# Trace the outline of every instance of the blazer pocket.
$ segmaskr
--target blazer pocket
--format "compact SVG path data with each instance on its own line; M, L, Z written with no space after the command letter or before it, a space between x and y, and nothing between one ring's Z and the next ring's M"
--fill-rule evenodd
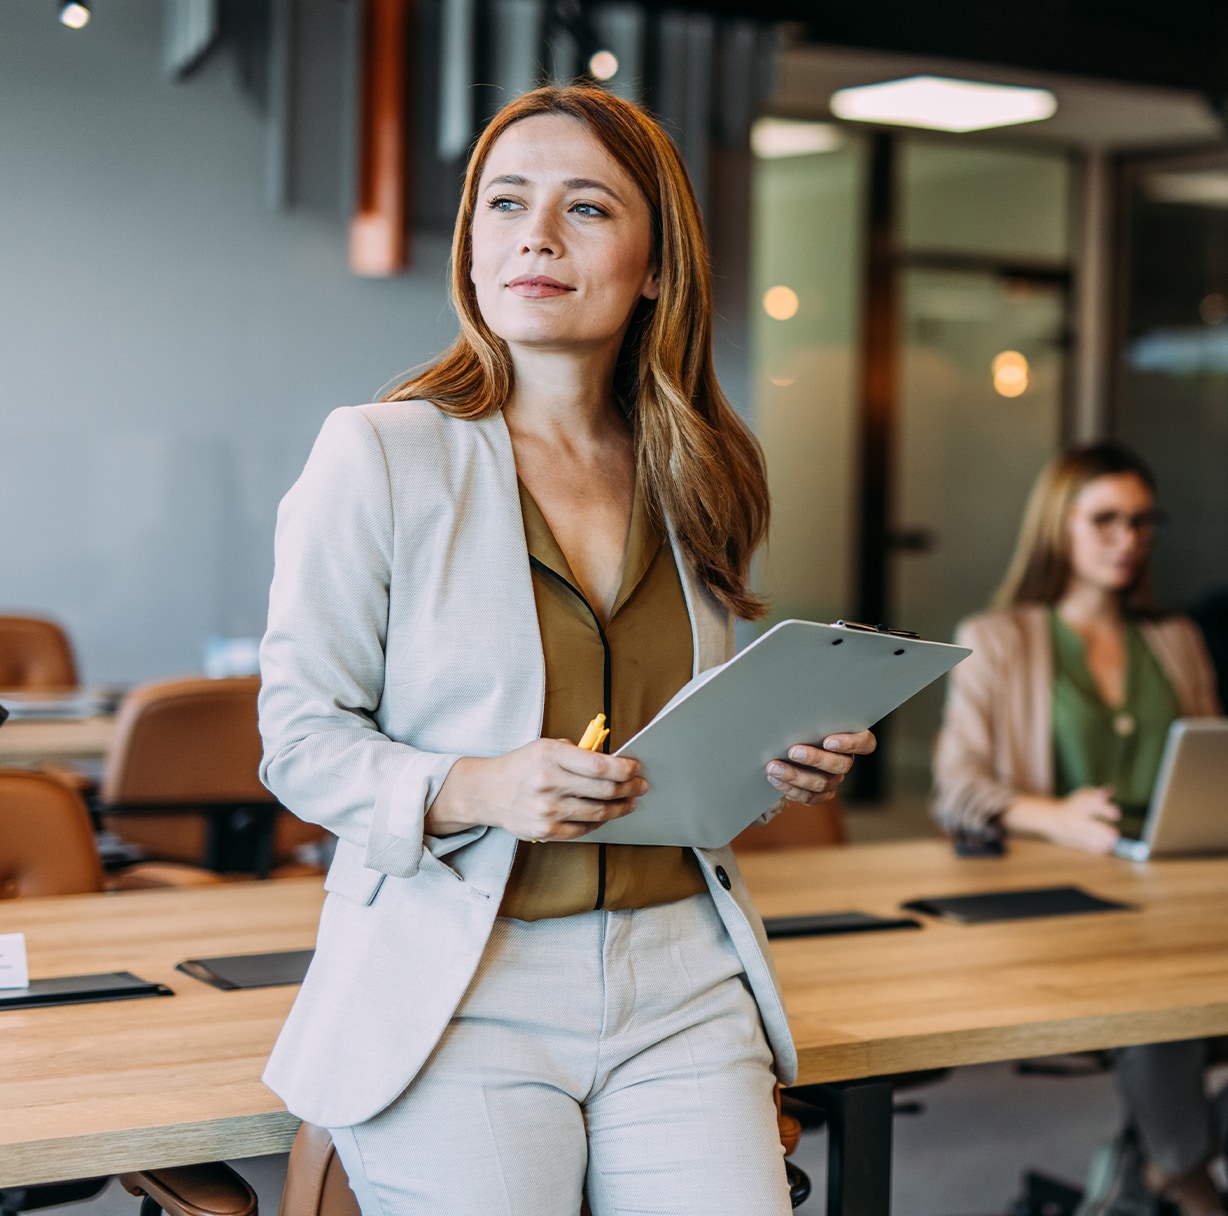
M382 872L365 867L356 867L351 863L338 858L330 868L324 883L325 890L360 904L368 906L373 903L387 875Z

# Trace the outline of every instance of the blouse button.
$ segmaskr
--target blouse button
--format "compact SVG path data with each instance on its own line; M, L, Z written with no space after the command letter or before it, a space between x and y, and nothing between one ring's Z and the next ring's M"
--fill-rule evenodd
M731 881L725 869L721 866L717 866L715 870L715 876L722 887L727 891L731 890Z

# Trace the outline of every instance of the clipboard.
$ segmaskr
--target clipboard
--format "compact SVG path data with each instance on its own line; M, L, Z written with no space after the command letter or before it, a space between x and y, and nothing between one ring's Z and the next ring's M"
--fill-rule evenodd
M633 814L605 824L580 838L580 842L721 848L778 801L780 796L767 781L764 767L798 742L820 741L831 733L865 730L972 653L966 648L864 627L790 620L777 624L725 664L701 674L685 686L652 721L616 751L639 760L649 788Z

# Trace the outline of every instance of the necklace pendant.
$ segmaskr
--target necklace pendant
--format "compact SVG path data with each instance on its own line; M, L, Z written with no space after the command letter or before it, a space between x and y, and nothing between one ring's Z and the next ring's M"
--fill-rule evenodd
M1112 728L1117 737L1126 738L1134 734L1137 726L1135 717L1127 711L1119 711L1113 715Z

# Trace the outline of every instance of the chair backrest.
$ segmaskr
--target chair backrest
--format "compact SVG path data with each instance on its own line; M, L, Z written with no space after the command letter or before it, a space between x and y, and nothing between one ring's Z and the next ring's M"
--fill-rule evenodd
M89 893L103 890L103 873L87 808L78 792L49 775L23 769L0 769L0 898Z
M0 616L0 689L58 689L75 688L79 682L71 644L65 631L55 622L41 617L21 616Z
M100 795L106 804L119 806L169 807L237 803L267 803L276 801L258 779L261 745L257 719L258 676L217 679L201 677L157 681L134 688L121 702L104 769Z
M738 835L732 843L736 854L795 848L843 845L848 843L848 834L842 805L838 797L811 807L788 802L783 811L764 824L753 824Z
M303 1122L299 1128L290 1154L280 1208L280 1216L360 1216L359 1204L349 1186L347 1176L327 1130Z

